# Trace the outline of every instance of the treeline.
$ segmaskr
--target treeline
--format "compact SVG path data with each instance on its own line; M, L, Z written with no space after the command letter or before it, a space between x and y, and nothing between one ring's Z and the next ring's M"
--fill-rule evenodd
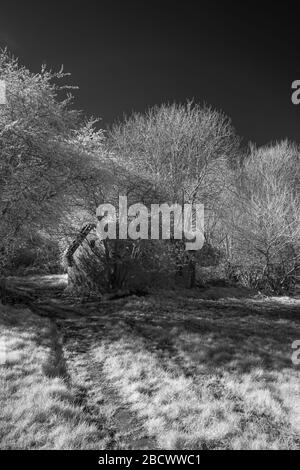
M254 145L243 146L230 121L224 114L209 107L189 102L185 104L164 104L150 109L142 114L134 114L106 130L99 130L96 121L88 120L72 106L72 89L64 85L66 74L62 71L54 73L43 68L39 74L30 73L5 51L0 54L0 79L6 81L7 105L0 107L0 268L2 275L32 272L56 272L62 268L65 252L87 224L96 224L96 210L100 203L111 202L117 206L119 195L127 195L129 204L140 202L146 205L163 202L205 204L205 245L198 253L186 253L181 241L114 241L100 242L92 229L81 241L72 255L72 264L67 260L72 288L86 289L97 293L133 286L137 289L156 283L163 286L176 281L187 271L190 277L190 285L197 285L196 267L211 264L222 266L228 280L268 292L284 293L292 289L300 262L300 208L299 204L300 160L299 145L286 141L258 148Z

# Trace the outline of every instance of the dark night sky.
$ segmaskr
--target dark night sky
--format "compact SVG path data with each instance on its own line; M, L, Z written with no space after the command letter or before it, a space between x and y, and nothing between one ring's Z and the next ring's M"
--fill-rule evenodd
M239 134L246 139L262 144L287 137L300 143L300 108L291 104L291 82L300 78L300 29L296 11L285 2L284 10L274 3L263 9L263 2L251 3L252 7L238 6L230 2L201 1L167 2L98 0L94 1L15 1L0 2L0 46L6 46L31 70L38 71L42 62L57 70L63 63L66 71L72 72L72 82L80 87L76 99L76 105L87 113L102 117L103 127L133 110L142 111L149 106L163 102L184 101L191 98L199 102L205 101L230 116Z

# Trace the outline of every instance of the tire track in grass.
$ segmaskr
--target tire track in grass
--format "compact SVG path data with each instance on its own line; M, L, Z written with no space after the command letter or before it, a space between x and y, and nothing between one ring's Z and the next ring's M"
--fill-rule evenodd
M69 372L73 382L78 391L78 400L81 404L90 421L97 425L102 434L107 437L107 449L152 449L157 447L155 439L147 434L143 422L120 395L112 383L108 381L103 371L102 364L94 360L93 350L98 347L110 328L106 318L106 325L102 324L100 318L92 319L88 316L86 319L60 320L59 328L64 339L63 346Z

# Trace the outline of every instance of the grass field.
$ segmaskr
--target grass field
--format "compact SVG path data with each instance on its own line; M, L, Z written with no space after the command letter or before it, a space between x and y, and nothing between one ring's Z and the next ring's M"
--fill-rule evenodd
M1 306L0 321L2 350L5 343L6 355L0 366L0 448L53 449L275 449L300 449L300 366L293 365L291 359L293 342L300 339L300 302L286 299L265 299L227 298L211 300L200 298L195 294L167 292L162 295L127 298L72 306L62 309L60 303L55 315L39 316L27 310ZM53 300L52 311L56 304Z

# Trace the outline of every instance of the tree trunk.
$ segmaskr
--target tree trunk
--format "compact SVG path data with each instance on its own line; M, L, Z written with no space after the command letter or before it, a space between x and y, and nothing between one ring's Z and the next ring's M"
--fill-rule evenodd
M96 225L91 223L84 226L66 251L65 258L68 267L72 267L74 263L73 255L74 255L78 248L82 245L84 241L92 230L95 229Z

